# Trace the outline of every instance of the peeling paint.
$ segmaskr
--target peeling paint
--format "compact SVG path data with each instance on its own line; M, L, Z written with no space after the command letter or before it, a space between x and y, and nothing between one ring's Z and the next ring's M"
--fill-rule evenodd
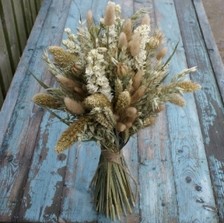
M212 172L213 184L214 189L216 192L217 197L216 198L216 202L218 203L219 207L219 214L222 219L224 219L224 161L221 161L217 159L214 155L210 156L209 155L210 171Z

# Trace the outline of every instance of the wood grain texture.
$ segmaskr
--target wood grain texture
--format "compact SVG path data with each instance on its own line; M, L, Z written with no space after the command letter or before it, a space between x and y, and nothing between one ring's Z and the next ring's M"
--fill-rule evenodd
M191 94L185 96L187 103L186 108L178 108L173 105L167 105L167 109L158 116L156 124L143 130L129 140L123 151L131 173L139 184L136 208L131 215L122 218L119 222L126 223L160 223L164 222L173 223L187 223L191 222L204 223L218 223L217 206L219 209L219 219L222 223L223 209L224 167L222 129L223 131L223 104L216 83L214 64L208 51L208 44L204 38L203 19L197 16L203 17L203 12L198 12L201 6L200 1L154 0L116 0L123 8L124 17L131 16L135 10L141 8L150 9L150 13L153 17L152 22L153 27L158 27L166 34L166 43L171 53L176 43L180 41L179 47L170 65L170 75L174 74L188 66L198 65L198 71L193 78L202 84L202 90L196 93L195 97ZM55 1L44 0L34 27L19 65L0 115L0 222L58 222L62 223L87 222L96 222L107 223L112 222L94 211L93 195L89 186L98 164L100 152L99 146L93 142L76 143L71 149L58 156L54 151L56 141L66 126L46 112L31 103L31 99L34 94L40 91L40 87L30 75L28 70L32 71L35 75L49 83L53 83L41 58L44 49L51 45L60 45L61 38L66 38L63 34L64 27L69 27L75 32L80 18L84 21L87 10L91 8L96 22L103 14L107 0L74 0ZM215 191L216 205L213 190L213 186ZM136 184L131 182L134 190Z
M178 217L177 208L176 193L175 189L173 171L171 155L169 149L169 143L167 131L166 119L165 112L162 112L159 116L155 125L148 128L140 131L138 134L139 160L140 164L139 169L139 178L140 204L141 218L142 222L178 222Z
M52 44L57 44L61 38L62 30L58 33L52 31L58 23L63 30L65 20L67 16L65 12L66 5L61 0L61 5L57 9L58 3L46 1L39 15L39 20L37 20L36 29L32 32L31 36L34 35L32 40L30 40L22 59L20 69L18 69L13 81L19 81L12 84L16 87L9 92L8 108L4 102L2 113L6 118L0 120L3 135L1 135L0 146L1 144L1 177L2 175L0 186L1 202L0 206L1 214L1 220L8 221L13 217L15 221L17 217L17 210L20 205L20 196L22 195L32 157L39 128L36 126L39 126L43 112L36 112L37 108L33 108L33 103L31 103L31 99L34 94L40 90L37 83L30 74L26 72L28 68L40 78L45 72L45 67L39 64L43 65L41 57L44 48ZM10 113L12 118L7 118ZM17 90L19 86L21 90ZM12 98L11 94L12 94L15 93ZM54 19L52 21L52 15Z
M206 49L210 59L212 68L214 72L215 77L217 81L217 85L218 85L222 100L224 103L224 67L221 56L220 57L219 51L216 44L209 22L207 18L206 13L201 0L194 0L193 3L200 28L205 42Z
M63 130L65 128L64 124L58 121L58 119L52 117L46 112L40 125L40 131L38 135L38 142L35 146L35 150L32 159L32 163L30 167L29 173L26 184L24 188L24 194L22 198L20 207L19 216L19 221L42 222L57 222L58 216L60 212L60 204L62 197L62 190L64 182L64 177L66 166L67 159L66 161L67 153L59 155L54 151L55 143L60 135L59 129Z
M63 180L65 172L66 156L57 156L54 150L55 143L60 133L58 129L63 129L63 125L56 119L50 118L48 113L45 113L43 120L40 126L40 139L39 143L35 148L35 152L33 156L31 167L28 177L27 183L25 187L25 194L24 192L22 207L19 214L21 220L28 220L34 222L56 222L60 211L60 204L63 185ZM64 26L70 6L70 1L61 1L60 4L54 0L50 7L49 15L45 22L45 29L55 30L56 36L53 35L54 42L46 40L44 41L40 39L40 43L49 44L44 47L51 45L60 44L64 28ZM43 61L41 61L42 66L44 67ZM37 189L42 187L42 190ZM46 72L42 75L45 76ZM27 200L28 202L28 208L27 205Z
M176 195L178 206L179 222L199 222L203 223L218 222L216 212L208 211L201 204L197 202L198 196L208 205L215 209L215 202L213 194L207 161L199 121L197 115L197 111L193 95L191 94L185 96L188 105L184 108L178 108L172 105L167 107L167 116L169 136L170 144L169 148L171 151L173 164L175 185L176 187ZM167 39L166 45L171 49L180 39L180 45L170 63L170 76L171 78L173 73L176 73L186 67L186 58L182 46L181 35L175 9L174 2L171 0L157 0L155 2L156 14L158 25L164 33ZM188 44L185 48L192 48Z
M224 185L223 181L224 175L224 170L216 163L221 163L223 166L224 158L223 154L224 144L223 134L224 124L224 111L223 104L217 84L215 76L214 70L211 64L210 55L207 50L204 40L203 34L199 25L194 4L190 1L185 1L182 3L175 1L176 8L178 15L187 58L187 62L189 66L197 65L198 70L197 75L192 75L191 78L195 81L199 82L202 86L202 90L197 92L195 96L197 104L197 108L202 132L205 146L209 163L210 173L212 178L215 195L218 206L218 211L221 223L224 220ZM204 20L202 16L201 21Z

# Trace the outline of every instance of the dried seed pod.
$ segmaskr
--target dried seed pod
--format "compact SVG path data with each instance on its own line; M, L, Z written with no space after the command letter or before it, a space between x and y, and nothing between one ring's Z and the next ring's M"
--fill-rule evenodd
M126 130L126 125L120 122L119 121L116 125L116 128L118 132L122 132Z
M75 65L76 57L76 56L68 52L64 49L62 47L56 46L51 46L50 48L49 46L49 51L54 57L55 63L59 66L64 68L69 67L71 67L74 63Z
M109 26L113 25L115 21L115 5L111 3L111 5L109 2L108 4L105 11L104 21L104 25Z
M58 99L51 95L46 93L39 93L37 94L33 97L33 99L34 103L42 107L45 107L53 109L58 109L62 107L63 105L62 101L59 99Z
M120 94L123 90L123 86L121 80L119 79L115 79L115 88L114 97L114 101L117 101L117 99Z
M126 35L126 37L128 41L131 40L132 36L132 23L131 19L127 19L124 23L122 30Z
M140 43L141 39L139 33L135 33L132 38L132 39L129 43L129 49L132 56L135 57L139 55L140 49Z
M155 110L156 113L158 113L164 110L165 109L165 105L162 104L158 106Z
M150 37L148 42L147 45L149 49L157 49L160 45L160 40L153 36L151 37Z
M80 67L78 66L79 65L73 64L70 69L73 74L79 74L81 71Z
M78 102L68 97L65 97L64 100L65 105L68 110L69 111L73 114L78 115L83 114L85 111L83 107L81 102Z
M78 120L69 126L69 128L63 132L58 141L56 146L55 150L59 153L63 151L67 148L71 146L72 144L78 140L78 137L83 134L83 132L89 120L89 118L85 117L80 117L79 120Z
M87 23L87 27L90 28L93 24L93 15L91 10L88 10L86 17Z
M147 117L143 122L143 126L146 127L147 127L155 123L155 117L151 116Z
M86 91L84 91L82 86L78 87L80 86L75 86L73 89L75 92L81 95L87 94L86 93Z
M163 59L167 52L167 48L162 48L158 53L156 56L156 59L159 60Z
M59 74L60 75L56 75L56 78L60 84L61 84L66 88L71 89L69 90L73 90L75 87L80 86L79 84L68 78L64 76Z
M142 19L141 24L142 25L150 25L150 18L148 14L145 14Z
M127 45L128 45L126 34L123 32L121 32L119 36L118 43L118 48L123 50L127 49Z
M163 44L162 43L164 39L164 34L159 30L155 31L155 32L153 36L159 41L159 44Z
M130 93L129 92L125 90L126 91L121 92L119 96L118 95L118 99L115 106L115 113L118 114L121 112L130 105L131 99Z
M143 85L139 87L134 93L131 97L131 102L132 104L136 102L144 95L146 90L146 86Z
M172 93L174 94L170 94L169 97L168 101L179 106L184 106L185 105L185 101L183 97L180 95L176 93Z
M125 123L123 124L129 123L133 123L138 116L137 112L136 114L133 115L129 117L126 117L123 122Z
M94 93L96 94L93 94L87 97L83 102L83 104L85 108L90 110L96 107L101 107L99 108L108 107L110 108L111 106L111 104L107 97L103 94L99 93Z
M128 69L127 65L122 63L118 63L117 66L117 73L119 78L121 79L125 77L128 73Z
M111 109L106 107L105 108L101 108L97 107L93 109L90 114L92 114L93 115L95 120L100 124L106 128L108 128L113 129L115 124L115 121L113 113Z
M136 116L137 112L137 109L134 107L128 107L125 112L127 116L127 117L131 117Z
M140 49L140 43L137 41L131 40L129 43L129 49L132 56L135 57L139 55Z
M201 85L200 84L189 81L184 81L179 83L178 82L177 86L183 89L184 92L192 92L200 89L201 87Z
M142 70L138 70L138 71L134 76L132 79L133 82L132 85L135 91L136 90L139 88L139 87L142 81L143 75L144 75L144 71Z
M126 127L126 129L127 129L131 128L133 126L133 122L126 122L124 123Z
M97 113L94 117L97 122L106 128L107 128L111 127L111 123L109 122L108 121L108 120L103 113Z

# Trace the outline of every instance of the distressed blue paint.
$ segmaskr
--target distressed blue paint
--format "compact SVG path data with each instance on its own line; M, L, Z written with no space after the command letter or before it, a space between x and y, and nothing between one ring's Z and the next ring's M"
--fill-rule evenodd
M33 106L30 100L35 93L39 91L39 87L26 71L29 63L29 69L39 77L45 77L49 83L49 76L45 74L41 55L44 48L53 44L57 44L61 37L64 24L67 17L66 26L75 31L80 17L78 6L84 19L88 9L92 8L94 16L98 21L103 13L107 1L94 0L82 1L73 0L71 6L66 1L45 1L41 10L42 17L37 19L39 23L34 30L16 74L1 114L0 123L0 137L1 153L5 149L5 154L1 155L0 170L1 177L0 186L0 220L8 221L12 218L32 222L83 222L87 221L112 222L102 216L97 216L92 201L93 197L89 186L96 169L99 157L99 148L94 142L78 143L64 153L63 160L54 153L54 145L65 126L45 112L42 122L42 112L36 113L37 108ZM172 0L155 0L156 20L159 26L166 33L168 47L172 48L181 38L191 38L186 46L187 60L191 65L199 65L198 73L195 78L203 79L203 89L196 94L198 108L197 112L193 95L184 96L189 104L183 109L168 105L167 111L160 114L156 123L153 127L140 131L138 135L133 137L123 150L131 172L139 184L139 191L138 202L132 215L122 218L121 222L198 222L205 223L218 222L210 177L212 176L221 218L223 218L223 194L223 158L213 155L210 147L208 159L210 166L210 174L204 148L216 140L211 132L217 126L217 117L223 122L223 108L211 66L209 57L205 49L204 41L199 29L192 5L192 1L184 1L180 3L187 6L183 14L183 20L177 20L176 10ZM143 7L148 8L152 5L152 0L116 0L115 2L122 5L124 16L130 16L134 10ZM182 41L171 64L171 73L175 73L187 66ZM21 206L17 207L19 216L12 216L18 201L18 194L24 186ZM183 31L184 23L188 31L190 26L189 36ZM26 185L24 180L29 170L29 174ZM217 129L217 135L221 136L221 129ZM177 22L183 25L181 32ZM217 145L223 146L220 139ZM201 118L201 126L198 122ZM207 144L203 146L203 140Z
M165 112L162 112L157 119L156 124L151 127L141 130L138 134L139 160L140 164L139 169L139 180L140 202L141 218L143 222L177 222L178 218L176 197L176 193L174 183L173 174L172 161L169 149L169 145L167 129Z
M215 203L214 199L206 156L196 108L195 102L192 94L185 96L188 105L184 108L178 108L172 105L167 107L167 112L168 126L170 141L170 149L172 154L172 158L174 171L174 176L176 188L176 196L178 204L179 221L184 223L197 221L203 223L218 222L216 213L207 210L199 203L197 203L195 197L200 196L206 203L215 208ZM182 46L180 30L173 1L157 0L155 3L156 13L158 20L158 25L163 31L167 39L167 46L170 48L180 40L180 46ZM183 50L178 50L171 61L170 68L170 73L176 73L186 67L186 62L185 55ZM191 181L185 180L187 179L191 179Z
M35 119L38 125L42 113L37 114L34 118L33 109L33 105L31 99L35 93L39 91L39 87L37 83L26 70L28 69L39 76L45 73L44 67L39 65L41 58L43 47L47 47L50 44L56 44L59 34L52 33L52 27L62 23L64 17L60 14L60 20L56 19L56 5L49 9L49 5L51 5L51 1L44 3L40 16L44 17L37 20L42 27L37 26L36 30L31 33L31 36L35 39L29 41L30 45L26 47L24 56L15 75L15 80L12 84L15 88L11 88L8 99L3 107L1 122L2 134L0 134L0 142L3 158L5 154L10 154L14 159L10 162L5 162L1 164L1 168L0 199L4 198L4 202L0 204L2 212L3 219L10 219L13 211L18 202L17 195L22 189L24 177L28 171L28 167L27 165L30 161L34 147L35 141L38 131L38 126L34 129L31 123L35 124ZM61 10L65 9L62 4Z
M63 194L63 201L61 209L61 213L58 219L62 219L66 222L75 222L92 221L96 220L96 214L92 200L93 198L90 188L90 184L96 170L100 152L98 147L95 143L91 142L82 142L74 145L69 151L67 167L64 185Z
M220 218L223 219L224 219L224 212L223 214L224 208L224 204L223 200L224 196L224 162L219 160L213 155L211 155L210 157L209 155L210 169L210 170L212 174L214 177L213 186L214 184L216 188L218 188L216 195L217 197L217 201L220 212Z
M58 204L54 203L54 197L62 195L60 193L56 194L57 190L60 189L58 183L63 184L64 177L62 171L66 166L66 162L67 152L63 153L65 154L63 160L59 160L59 156L57 154L54 149L56 143L61 133L58 129L62 131L66 126L57 119L50 117L49 113L45 113L42 121L40 127L40 139L36 147L29 173L27 183L25 189L22 205L21 209L25 209L24 214L24 219L34 222L47 222L45 221L56 222L57 220L57 212L56 207ZM46 213L46 209L52 206L51 213ZM57 209L60 210L60 207Z
M198 115L205 144L206 151L208 156L214 155L220 162L224 162L223 150L224 146L223 130L224 128L224 109L220 94L222 95L223 90L219 91L217 84L220 86L220 78L223 78L223 65L217 65L218 61L221 61L220 56L215 51L215 47L213 53L209 52L214 48L212 47L215 43L212 44L211 34L207 28L202 24L207 20L202 16L205 14L201 0L196 1L182 1L184 2L175 1L176 9L179 18L179 22L182 30L182 35L185 46L191 46L186 48L187 61L190 66L195 63L197 63L198 69L198 75L192 75L191 78L199 82L203 86L202 91L197 92L195 96L197 104ZM215 170L210 173L213 182L214 196L215 194L220 223L224 221L224 210L220 204L224 204L224 196L220 196L220 191L224 189L223 185L216 185L217 177L216 173L220 171L219 169L213 169L217 167L208 158L209 168ZM202 40L204 39L205 43ZM184 9L188 8L188 10Z

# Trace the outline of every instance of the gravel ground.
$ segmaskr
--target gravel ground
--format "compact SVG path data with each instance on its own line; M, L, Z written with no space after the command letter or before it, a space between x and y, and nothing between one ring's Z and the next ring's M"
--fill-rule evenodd
M202 0L211 26L212 31L216 41L216 43L219 49L223 62L224 62L224 0Z

